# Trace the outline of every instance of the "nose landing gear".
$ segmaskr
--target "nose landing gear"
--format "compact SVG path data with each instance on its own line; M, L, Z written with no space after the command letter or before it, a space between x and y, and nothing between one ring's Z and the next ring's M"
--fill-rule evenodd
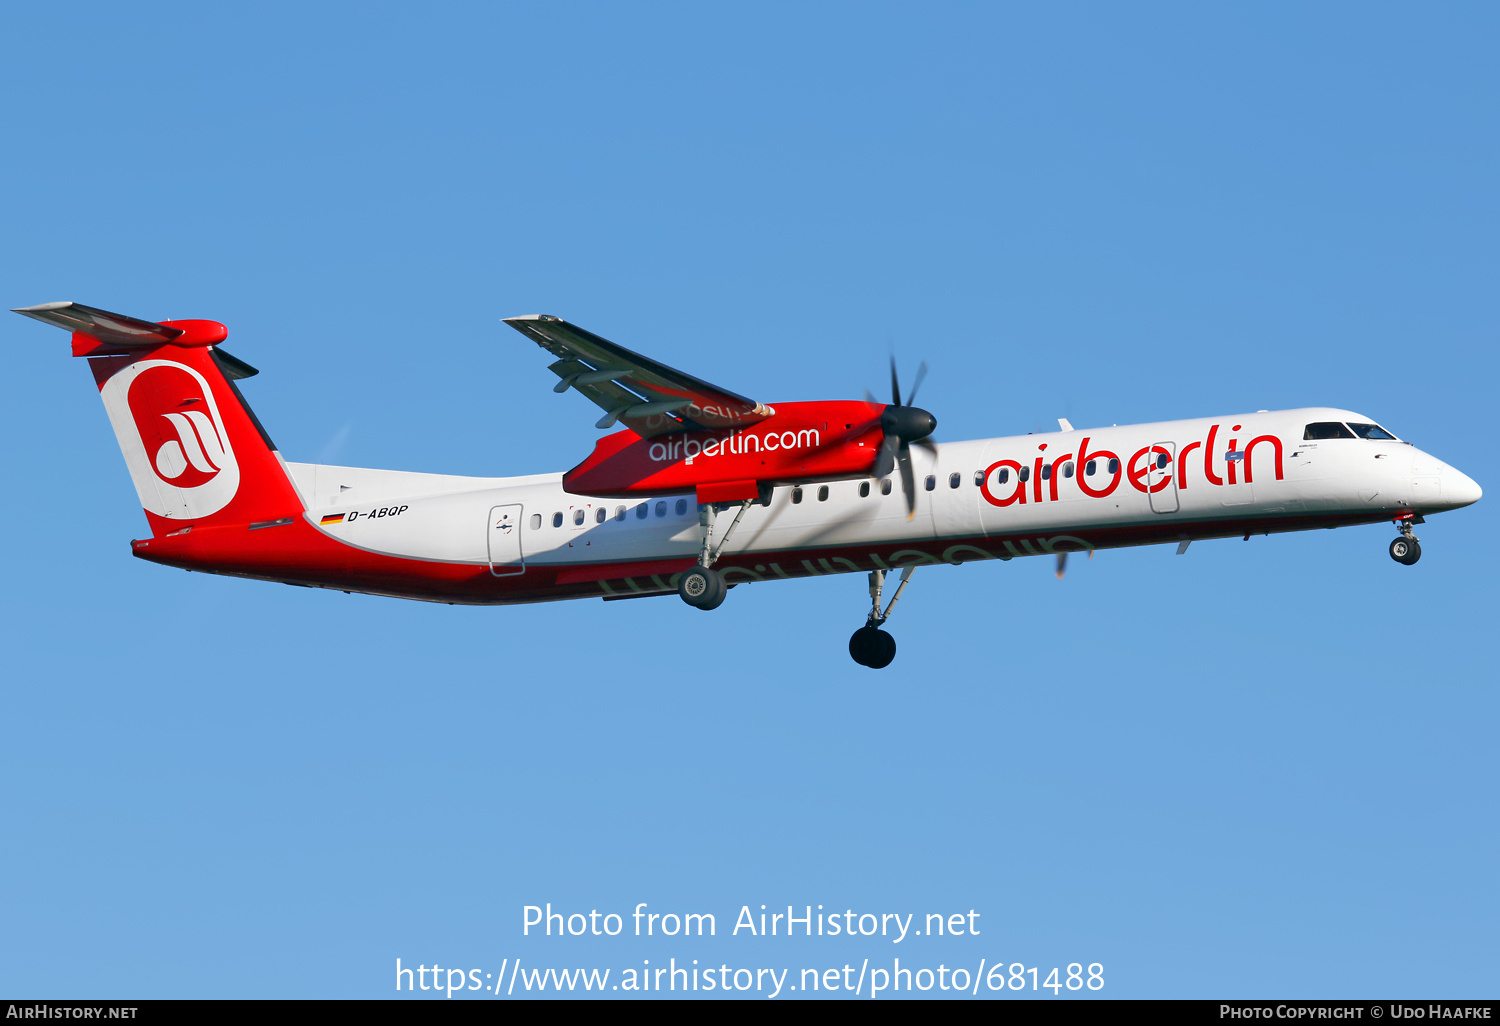
M856 663L875 669L883 668L893 661L896 651L896 642L892 636L875 626L867 624L854 632L849 641L849 653Z
M1420 544L1413 531L1412 525L1420 520L1414 517L1407 517L1396 520L1402 535L1391 542L1388 550L1392 559L1404 565L1413 565L1420 559L1421 553Z
M1419 542L1413 537L1402 536L1392 541L1389 547L1389 553L1394 560L1405 565L1413 565L1420 559L1421 551Z
M909 566L903 572L899 584L889 604L882 610L881 603L886 571L880 570L872 571L869 575L871 610L867 617L866 625L855 631L849 641L849 653L856 663L875 669L884 668L892 662L896 653L896 642L892 636L879 628L888 620L916 566Z

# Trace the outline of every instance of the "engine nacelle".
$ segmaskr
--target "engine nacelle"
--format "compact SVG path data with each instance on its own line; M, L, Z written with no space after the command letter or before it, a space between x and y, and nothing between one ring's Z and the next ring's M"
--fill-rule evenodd
M757 497L761 486L869 474L884 435L880 420L885 405L860 401L775 403L773 416L745 427L679 432L644 438L627 429L599 439L591 456L563 476L564 490L576 494L615 497L696 492L700 502L726 502Z

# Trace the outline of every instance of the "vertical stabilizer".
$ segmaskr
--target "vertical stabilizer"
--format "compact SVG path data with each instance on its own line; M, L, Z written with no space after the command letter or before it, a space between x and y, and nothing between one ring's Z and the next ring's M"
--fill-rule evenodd
M209 321L148 322L71 303L52 304L15 311L72 331L74 355L87 356L100 394L154 535L170 534L189 526L263 522L298 515L304 507L273 444L241 396L233 379L255 374L254 369L214 347L228 334L222 325Z

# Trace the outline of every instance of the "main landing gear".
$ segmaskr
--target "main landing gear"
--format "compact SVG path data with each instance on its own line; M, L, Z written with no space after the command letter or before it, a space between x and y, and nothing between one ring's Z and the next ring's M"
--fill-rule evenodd
M1420 517L1404 517L1396 521L1402 534L1389 545L1389 553L1392 559L1405 565L1413 565L1420 559L1421 553L1420 544L1413 531L1413 524L1422 522Z
M694 567L683 573L679 579L678 588L679 594L686 603L699 609L710 610L718 607L723 601L727 593L727 585L721 573L711 568L699 565Z
M893 637L880 628L888 619L914 571L915 566L908 566L903 572L897 588L888 605L882 610L881 603L886 571L882 570L872 571L869 575L871 610L867 617L866 625L855 631L849 642L849 653L856 663L875 669L884 668L892 662L896 653L896 643Z
M683 601L696 608L710 610L717 608L727 595L728 586L723 577L713 566L744 514L755 500L744 500L729 527L717 543L713 545L713 531L716 519L716 510L712 504L699 505L699 513L703 536L697 565L681 574L678 584L678 592Z

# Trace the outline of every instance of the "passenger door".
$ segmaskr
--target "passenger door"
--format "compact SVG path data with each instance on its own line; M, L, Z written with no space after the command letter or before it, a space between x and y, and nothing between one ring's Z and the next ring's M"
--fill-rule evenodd
M1244 450L1226 452L1222 457L1223 462L1219 472L1223 480L1223 485L1216 489L1222 506L1237 506L1253 504L1255 497L1253 484L1244 480Z
M525 568L522 547L522 518L523 506L519 504L494 506L490 511L487 544L491 573L496 576L506 576L524 574Z
M1146 477L1147 493L1152 511L1156 513L1176 513L1179 508L1178 488L1175 476L1176 442L1164 441L1152 444L1149 453L1148 471Z

